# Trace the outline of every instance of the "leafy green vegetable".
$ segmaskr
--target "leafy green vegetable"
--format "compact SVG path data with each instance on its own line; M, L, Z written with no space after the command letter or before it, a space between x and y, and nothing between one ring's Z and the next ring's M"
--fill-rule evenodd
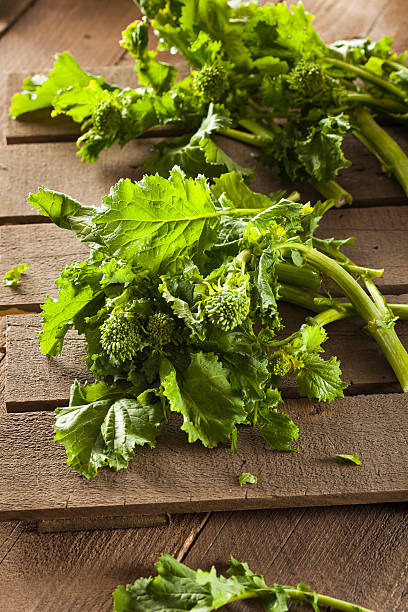
M208 449L224 443L236 451L240 424L256 426L269 447L281 451L298 451L299 428L289 417L278 409L282 401L278 387L286 376L296 376L300 395L327 402L343 396L345 386L337 357L321 358L327 335L324 325L347 315L329 296L309 292L320 282L315 270L335 282L352 304L352 314L359 314L391 363L404 389L408 387L408 357L397 336L393 325L395 317L375 287L367 285L368 295L351 274L371 282L371 271L355 265L341 254L340 245L329 240L321 242L324 250L334 253L333 259L313 246L313 234L324 211L334 203L317 204L316 209L285 198L252 193L238 173L223 174L211 187L204 177L189 178L176 166L168 179L150 175L135 183L126 178L113 186L100 208L87 207L62 194L41 188L28 201L62 228L71 230L92 249L89 260L66 267L56 281L59 291L57 299L47 298L43 307L43 329L39 336L42 353L52 357L61 354L65 334L71 327L85 336L87 349L86 362L96 381L93 385L74 384L69 407L56 409L56 440L66 447L69 466L90 479L105 464L116 470L126 467L137 445L147 444L153 447L169 411L182 415L181 427L191 443L199 441ZM289 293L299 305L320 300L321 312L285 339L278 335L284 326L278 311L278 300Z
M261 161L269 166L278 166L282 179L293 181L309 181L327 198L335 198L337 205L351 202L351 196L335 182L338 172L350 165L342 150L343 137L352 131L378 158L385 170L395 175L408 195L408 158L397 144L374 120L376 114L405 122L408 114L408 81L404 55L398 56L392 49L392 39L385 37L373 44L370 39L326 45L313 28L312 18L301 5L289 7L284 3L257 5L230 4L227 0L208 0L196 3L180 0L168 2L138 0L145 17L130 24L124 31L120 43L135 59L135 69L144 90L119 87L82 70L68 52L59 54L49 75L39 75L25 80L22 93L13 96L10 112L14 118L39 109L52 109L52 116L64 113L80 124L83 132L78 141L82 160L95 162L102 151L117 141L122 146L155 126L172 124L184 128L184 135L158 144L154 155L146 161L146 169L167 177L173 165L178 165L193 179L200 173L212 178L234 169L250 180L254 173L241 167L222 150L214 138L217 133L259 148ZM190 67L189 75L179 81L176 68L160 60L162 50L179 51ZM160 39L157 49L149 49L149 26Z
M7 271L3 278L3 282L5 286L17 286L19 282L20 277L28 268L27 264L24 263L17 266L12 267L11 269Z
M238 479L239 480L239 484L241 487L248 484L257 484L258 480L257 476L254 475L248 472L242 472Z
M158 575L154 578L140 578L133 583L126 586L119 586L114 592L114 612L146 612L150 611L177 612L184 610L194 610L202 612L211 612L235 601L251 599L257 599L266 612L287 612L289 600L298 605L309 604L315 611L319 612L321 606L328 607L345 612L374 612L365 608L328 596L318 594L302 583L294 587L275 584L272 588L267 585L262 575L253 573L246 563L241 563L231 556L226 576L216 574L215 566L208 572L199 569L195 571L166 554L161 556L156 565Z
M336 454L336 461L339 463L349 463L361 466L362 464L361 460L360 460L357 452L352 453L354 454Z

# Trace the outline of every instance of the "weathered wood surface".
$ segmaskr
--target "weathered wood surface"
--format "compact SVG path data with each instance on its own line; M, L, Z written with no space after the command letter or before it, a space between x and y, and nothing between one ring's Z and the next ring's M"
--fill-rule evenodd
M225 571L229 554L240 560L250 560L249 565L254 572L263 573L268 584L278 583L293 584L303 581L317 591L350 601L380 612L403 612L407 610L408 559L408 506L403 504L389 504L385 506L300 509L248 512L244 513L217 513L212 515L205 529L199 536L185 558L185 562L195 568L209 569L213 563L219 571ZM250 605L244 605L238 609L245 612L257 609ZM299 611L298 607L290 607L291 612Z
M64 344L62 356L51 360L41 355L37 335L41 327L40 315L7 316L5 403L8 412L26 412L51 409L68 404L70 388L76 378L82 383L87 380L92 382L93 378L83 361L85 354L85 341L73 331L68 333ZM376 343L362 332L362 322L356 319L334 323L328 327L329 340L325 344L325 356L337 355L342 365L343 378L350 386L345 392L349 394L399 392L400 388L394 374ZM285 304L281 309L284 320L289 322L287 334L297 329L309 312ZM296 381L291 379L282 384L282 391L285 397L293 397L297 395ZM403 344L408 347L408 322L398 322L396 328ZM390 296L389 302L407 302L408 295Z
M12 26L22 14L26 10L33 4L35 0L3 0L0 4L0 36L4 35L8 29L12 27Z
M25 203L28 193L37 190L39 184L68 194L86 204L97 205L113 184L123 176L139 181L144 173L144 161L154 152L154 144L159 141L155 138L140 138L128 144L122 149L116 145L102 153L98 162L94 164L84 164L76 154L77 149L74 143L59 143L25 144L0 147L0 222L29 223L38 221L39 213ZM346 155L353 161L353 165L340 174L339 182L354 195L354 207L367 206L399 205L408 202L398 182L382 173L379 162L351 135L345 142ZM219 136L218 141L224 150L246 167L256 167L256 178L251 186L254 190L269 193L282 187L275 170L268 169L255 161L256 149ZM298 184L303 201L316 201L320 196L310 185ZM408 153L408 130L391 130L398 138ZM291 191L294 186L288 184L283 186ZM362 179L370 175L370 183Z
M172 418L163 430L156 450L138 448L128 469L117 473L105 470L94 480L88 481L74 473L65 463L64 448L53 442L53 415L48 413L7 414L0 417L0 471L2 478L0 497L0 520L60 518L76 516L195 512L214 510L314 506L392 501L408 501L408 455L400 450L405 447L408 434L408 422L404 417L408 408L408 397L400 394L348 397L330 407L304 400L289 400L284 407L301 428L300 453L278 453L268 448L256 431L251 428L240 428L237 455L226 448L206 449L199 444L189 445L178 418ZM335 453L358 451L363 463L361 468L335 462ZM258 476L258 486L240 488L237 478L244 469Z
M39 534L26 530L22 522L0 523L0 608L6 612L53 612L64 608L70 612L112 612L111 592L115 586L155 572L153 565L161 552L169 552L183 559L202 528L202 536L187 562L207 568L214 562L221 568L231 551L241 560L247 560L253 569L265 573L269 582L278 581L285 583L304 581L318 590L362 604L381 612L406 610L407 558L407 504L299 509L232 513L232 521L227 515L214 515L213 520L203 527L198 519L190 530L192 515L175 517L170 528L154 528L143 530L119 530L65 534ZM118 31L136 16L131 1L71 0L37 0L32 9L12 27L0 41L3 68L7 71L49 69L51 54L68 47L83 65L93 56L95 64L132 63L132 59L117 46ZM315 24L326 40L370 35L377 40L383 33L395 35L397 48L401 50L408 47L406 0L373 0L369 3L340 0L304 0L305 7L318 15ZM255 609L253 602L236 608L246 612ZM4 97L4 79L0 84L1 93Z
M50 533L85 531L95 529L103 530L108 529L136 529L147 528L157 526L168 526L171 520L170 515L162 515L134 515L94 517L75 517L71 519L64 519L46 520L38 521L33 527L41 534Z
M97 164L85 164L76 155L77 148L74 143L49 143L34 145L4 146L0 148L0 222L26 223L33 222L37 223L50 221L25 202L29 192L36 192L40 185L65 193L87 205L99 205L103 196L108 194L111 186L121 178L126 177L136 181L141 179L144 173L143 163L146 158L153 153L154 144L159 140L146 138L132 142L122 149L115 145L102 156Z
M98 531L82 531L74 533L52 534L38 534L20 522L0 523L0 604L0 609L5 612L84 612L112 612L112 592L119 583L128 583L153 571L153 565L162 551L181 559L205 524L207 517L202 514L174 516L169 526L140 529Z
M36 311L48 293L53 297L57 294L54 282L63 267L75 261L81 261L88 256L89 251L71 232L65 231L51 224L29 224L22 226L0 226L0 278L13 266L23 262L28 264L29 268L16 288L5 287L0 283L0 311L13 307ZM408 293L408 268L406 264L408 260L408 207L376 207L368 209L331 210L322 221L319 235L323 237L333 236L340 238L352 235L356 240L355 246L345 247L344 252L360 265L384 268L384 274L378 281L378 285L387 293Z

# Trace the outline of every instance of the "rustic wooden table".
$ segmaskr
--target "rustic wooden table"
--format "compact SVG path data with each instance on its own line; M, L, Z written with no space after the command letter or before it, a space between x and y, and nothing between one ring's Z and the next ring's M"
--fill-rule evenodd
M382 504L384 505L178 515L160 526L132 529L40 534L24 522L0 523L0 610L6 612L56 611L67 612L104 612L112 609L111 593L116 585L131 582L137 577L154 571L153 564L161 552L168 552L196 567L209 567L212 563L222 570L229 553L248 562L253 570L265 573L267 580L289 584L304 581L318 590L385 612L408 610L408 504ZM1 100L6 113L5 72L47 69L54 51L70 50L81 64L104 65L122 65L132 61L117 44L119 32L139 14L130 0L35 0L25 1L2 3L0 16ZM326 41L370 35L374 40L385 33L395 36L397 49L408 47L408 0L304 0L305 7L316 14L316 26Z

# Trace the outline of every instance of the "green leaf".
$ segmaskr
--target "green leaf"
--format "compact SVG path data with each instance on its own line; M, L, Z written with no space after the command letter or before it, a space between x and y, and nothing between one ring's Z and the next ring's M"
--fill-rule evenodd
M312 399L330 402L337 398L345 397L343 391L348 385L341 380L341 372L339 360L333 356L325 362L319 355L313 353L302 355L303 366L297 373L297 378L300 395Z
M274 202L266 195L252 191L245 183L240 173L231 171L214 180L214 184L211 188L214 197L222 203L226 199L229 206L246 209L250 209L269 208Z
M47 296L45 302L42 306L42 315L43 323L42 330L39 335L41 350L42 354L47 354L52 357L61 354L63 342L66 332L74 326L82 333L84 330L82 325L84 316L88 314L88 310L92 302L97 303L102 291L100 283L106 275L105 267L97 260L90 259L80 263L75 263L64 269L56 282L59 290L57 299L53 299ZM109 280L107 276L104 281L108 285Z
M257 476L254 475L248 472L244 472L239 476L238 481L239 479L239 484L241 487L247 484L257 484L258 480Z
M73 469L87 478L93 478L100 467L107 465L117 471L127 467L129 460L133 457L135 445L148 444L151 448L155 446L164 418L160 402L152 403L146 392L137 398L125 398L126 390L111 389L104 383L97 383L93 389L87 386L81 388L80 383L76 380L71 390L70 407L56 409L55 441L64 445L67 453L67 462Z
M328 181L333 179L337 175L339 170L350 166L351 162L345 158L344 154L341 148L343 137L350 129L350 125L347 118L343 115L334 116L321 119L316 125L309 128L305 138L297 140L295 144L295 150L299 158L310 177L317 181Z
M261 434L270 447L276 450L283 451L297 451L298 447L293 447L293 443L297 441L299 436L299 429L286 413L279 412L275 409L271 409L267 407L262 407L258 412L256 423L259 429Z
M29 195L26 201L30 204L44 216L48 217L58 226L64 229L69 229L75 232L79 238L86 237L91 230L92 226L92 219L96 211L95 207L87 207L82 205L72 198L62 193L44 188L40 187L38 193Z
M13 117L17 117L25 113L40 109L51 107L58 92L77 85L84 87L88 86L92 79L100 84L104 83L103 78L92 75L82 70L69 52L65 52L56 55L56 60L53 68L48 75L40 74L25 79L22 93L15 94L12 99L12 104L10 108L10 113Z
M236 424L245 422L246 418L243 402L238 393L233 390L228 380L228 370L221 365L216 355L199 352L191 354L191 363L181 375L177 376L176 370L168 360L163 360L160 369L160 375L162 386L162 392L169 402L171 411L183 413L184 421L181 429L188 434L189 442L200 440L207 448L213 448L219 443L228 444L236 429Z
M339 463L349 463L361 466L362 464L361 460L360 460L357 452L352 453L354 454L336 454L336 461Z
M12 267L11 269L7 271L3 278L3 282L5 286L17 286L19 282L20 277L23 272L28 269L28 265L24 263L17 266Z
M203 173L208 179L230 171L235 171L247 177L252 176L253 170L244 168L234 161L224 152L219 148L211 138L212 134L220 131L231 122L228 118L215 112L212 104L210 104L207 116L202 122L197 132L191 136L182 136L172 141L162 141L155 146L156 154L144 162L146 170L150 172L157 172L162 176L167 177L174 166L179 166L191 178Z
M61 286L59 292L58 299L54 300L47 296L42 307L43 326L39 335L41 350L41 354L47 354L52 357L61 354L63 342L66 333L70 328L74 326L74 318L94 299L95 295L93 290L90 286L86 286L79 290L67 282L66 286Z
M85 238L85 242L97 240L104 252L155 272L163 272L177 267L177 261L184 256L191 256L205 246L200 241L201 237L208 237L208 231L217 223L217 216L205 178L200 176L195 180L187 179L179 168L174 168L168 180L158 176L147 176L138 183L133 183L128 179L121 180L111 190L110 195L104 198L102 208L96 211L93 219L95 227L91 236Z
M156 60L157 52L148 50L148 38L149 24L145 21L138 21L131 23L122 33L122 39L119 44L130 52L130 54L137 59L135 69L138 74L138 79L141 84L151 87L158 93L169 90L176 80L177 75L177 71L175 67L165 63L160 62Z
M37 194L31 194L27 200L44 215L49 217L59 226L74 231L79 239L91 248L98 249L108 255L124 259L129 263L154 272L163 272L176 268L181 257L193 255L197 252L202 255L210 238L212 229L217 223L217 215L206 180L201 176L194 180L186 178L179 168L174 168L169 179L156 176L145 176L141 181L134 183L129 179L123 179L111 188L110 194L103 199L102 208L85 207L69 197L59 193L41 188Z

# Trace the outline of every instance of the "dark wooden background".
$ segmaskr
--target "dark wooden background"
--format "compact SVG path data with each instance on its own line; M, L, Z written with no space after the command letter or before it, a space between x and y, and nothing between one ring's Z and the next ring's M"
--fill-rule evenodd
M104 612L112 609L111 593L115 586L154 572L153 564L160 553L168 552L196 567L208 568L212 563L222 570L230 553L248 562L253 570L265 573L267 580L289 584L304 581L317 590L364 605L380 612L408 611L408 504L383 504L385 505L180 515L159 526L136 529L85 531L70 533L40 534L29 524L18 522L0 523L0 610L6 612ZM8 105L5 73L49 69L53 53L68 49L82 65L123 65L132 61L117 44L121 30L139 14L131 0L64 0L2 1L0 11L1 100L5 119ZM395 37L398 49L408 47L408 0L304 0L306 8L317 14L316 26L326 41L370 35L374 40L384 33ZM247 604L239 610L257 609L253 604ZM8 195L1 192L0 203Z

